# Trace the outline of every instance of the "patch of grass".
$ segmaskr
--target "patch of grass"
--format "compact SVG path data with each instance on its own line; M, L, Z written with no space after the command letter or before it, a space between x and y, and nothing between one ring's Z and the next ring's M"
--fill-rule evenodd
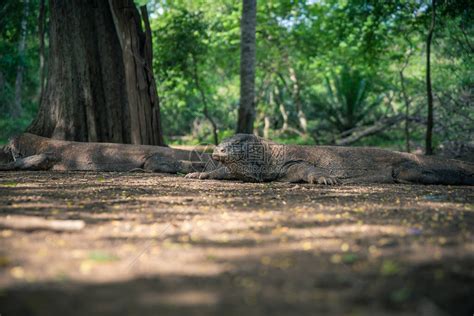
M0 187L15 187L19 184L16 182L3 182L5 183L0 183Z
M88 258L90 260L96 262L102 262L100 263L110 262L118 260L118 257L115 256L105 252L99 251L93 251L89 253Z
M396 275L400 272L400 268L398 263L394 261L390 260L384 260L381 267L380 272L382 275L387 276L391 276Z
M0 256L0 267L4 267L8 266L11 262L9 258L5 256Z
M404 287L391 292L390 297L391 300L396 303L402 303L406 301L410 298L411 294L411 290L409 288L405 287Z
M284 144L305 145L315 145L315 143L314 139L309 136L304 137L297 135L296 136L292 135L283 135L276 137L272 138L272 140L278 143Z
M342 261L345 263L351 264L357 261L358 260L358 256L356 254L350 253L342 256Z

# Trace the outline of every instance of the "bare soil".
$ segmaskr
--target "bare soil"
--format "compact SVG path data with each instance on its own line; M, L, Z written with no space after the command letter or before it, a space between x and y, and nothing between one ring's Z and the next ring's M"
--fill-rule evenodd
M104 173L2 172L0 176L0 218L22 215L52 220L84 220L85 227L77 231L54 231L47 229L0 228L0 315L9 315L313 315L472 315L474 308L474 187L402 185L327 186L279 183L251 183L189 180L179 176L139 173Z

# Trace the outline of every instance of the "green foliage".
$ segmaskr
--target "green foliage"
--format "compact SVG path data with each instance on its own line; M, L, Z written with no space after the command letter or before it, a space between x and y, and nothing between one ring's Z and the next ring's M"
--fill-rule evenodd
M425 42L431 11L429 1L326 0L311 1L267 0L257 3L256 131L261 135L268 132L270 137L284 143L329 144L347 130L368 126L385 117L405 113L405 94L409 101L411 147L419 150L424 138L426 110L425 63ZM136 0L136 6L148 5L153 35L154 70L161 106L164 131L169 142L194 144L212 141L212 129L203 112L203 95L219 130L219 139L229 136L234 132L239 101L239 75L241 2L233 0L158 0L150 1ZM467 0L439 0L437 22L432 50L432 76L435 99L435 142L440 143L449 140L471 141L474 133L473 100L474 72L474 2ZM31 1L25 57L21 61L17 52L24 1L7 0L0 13L0 142L5 142L9 135L20 132L26 128L35 115L39 94L39 73L37 20L39 0ZM404 150L404 127L401 123L384 132L361 139L355 145L384 146ZM10 113L14 98L16 72L19 64L25 65L25 78L22 90L23 116L15 121L11 119ZM306 135L301 131L299 110L304 114L309 126ZM281 107L286 111L289 130L282 131L284 122ZM401 86L401 70L405 84L404 92Z
M164 16L160 24L153 33L156 40L155 57L155 67L160 78L171 80L179 78L179 76L189 76L194 70L194 63L199 61L206 52L209 40L207 34L209 25L204 22L202 12L193 13L183 9L171 12L166 16Z
M369 99L370 95L371 84L370 79L365 78L356 70L351 70L345 67L338 75L333 74L332 79L326 78L326 90L322 97L317 105L323 109L329 122L340 132L346 131L356 127L364 122L372 122L371 118L376 117L376 108L380 105L382 98L378 96L373 97L372 100Z
M159 92L162 101L163 125L167 127L166 132L173 135L180 135L191 132L190 127L194 118L203 116L198 100L193 77L198 62L207 49L207 35L208 25L202 21L202 12L192 13L184 9L168 11L154 25L154 69L160 83ZM178 116L180 121L175 120ZM186 125L190 126L183 130Z
M18 47L21 32L20 27L24 12L24 1L6 0L0 9L0 50L0 144L5 144L12 135L23 132L33 119L37 109L37 104L39 96L39 64L38 53L39 49L37 23L39 5L39 1L35 0L28 2L29 15L26 18L26 39L24 57L20 58L18 51ZM14 120L10 115L15 99L15 84L19 64L22 65L24 70L22 87L21 91L22 103L22 116Z
M210 114L217 122L218 126L231 126L235 120L234 116L228 114L230 108L237 108L237 91L235 87L235 76L226 79L226 64L228 60L220 59L220 54L214 52L222 48L218 43L226 35L220 34L224 21L208 20L205 13L201 11L192 12L182 7L168 7L159 18L153 21L154 35L154 69L159 81L158 90L162 102L163 124L168 135L182 135L190 132L199 142L207 142L212 133L209 123L205 122L201 89L208 104ZM221 73L216 74L216 64L224 65L218 69ZM234 98L233 102L227 101Z
M139 6L144 6L150 1L148 0L134 0L134 2L137 6L141 7Z
M307 137L303 137L299 135L281 135L284 137L272 137L272 139L279 143L286 144L308 145L314 145L316 144L314 140L314 139Z

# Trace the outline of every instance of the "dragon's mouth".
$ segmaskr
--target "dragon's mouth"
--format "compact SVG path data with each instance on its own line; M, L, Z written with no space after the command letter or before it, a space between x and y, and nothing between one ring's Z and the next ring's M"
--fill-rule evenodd
M221 161L225 160L228 156L227 154L223 153L218 153L214 152L212 155L212 157L214 160Z

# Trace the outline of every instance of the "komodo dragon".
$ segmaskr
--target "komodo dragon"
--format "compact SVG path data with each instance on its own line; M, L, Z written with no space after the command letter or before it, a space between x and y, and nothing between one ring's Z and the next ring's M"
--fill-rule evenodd
M187 178L210 179L237 179L249 181L275 181L317 183L322 184L355 183L408 183L462 185L474 185L474 164L460 161L418 155L373 148L351 147L281 145L250 134L238 134L226 140L216 147L212 155L213 159L220 161L224 167L208 172L197 172L186 175Z
M166 147L107 143L88 143L56 140L25 133L11 139L10 143L5 147L11 161L0 165L0 170L50 170L73 171L132 171L142 169L149 172L180 173L184 174L195 171L204 170L206 162L211 159L209 154L200 154L196 152L174 149Z

